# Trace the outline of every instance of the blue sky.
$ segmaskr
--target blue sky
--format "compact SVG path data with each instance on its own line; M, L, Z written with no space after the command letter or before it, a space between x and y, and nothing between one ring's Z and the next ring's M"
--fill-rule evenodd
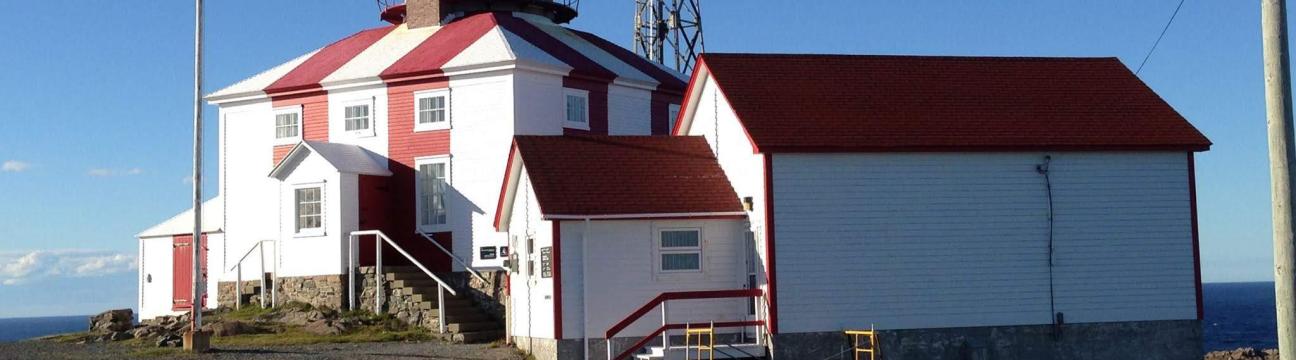
M0 317L82 314L135 304L136 233L188 207L191 134L192 3L185 1L44 1L0 3L0 100L0 258ZM708 51L879 54L1077 56L1113 56L1136 68L1177 4L1177 0L1061 2L981 1L868 2L855 0L805 1L784 9L791 2L712 0L703 3ZM1211 152L1198 155L1198 182L1204 281L1271 280L1270 218L1258 3L1231 1L1188 1L1140 77L1216 143ZM376 4L367 0L292 1L286 0L224 0L208 2L206 76L208 93L364 28L379 26ZM573 26L630 47L633 0L586 0ZM207 156L207 175L215 176L215 156ZM207 135L215 139L215 121L208 122ZM215 195L215 182L206 182L206 195ZM215 119L215 108L207 107L207 119Z

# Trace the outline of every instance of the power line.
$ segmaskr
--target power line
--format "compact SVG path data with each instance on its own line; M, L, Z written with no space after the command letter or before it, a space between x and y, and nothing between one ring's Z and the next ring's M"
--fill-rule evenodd
M1140 73L1144 66L1150 58L1176 17L1186 0L1180 0L1180 1L1158 37L1136 71L1136 74Z

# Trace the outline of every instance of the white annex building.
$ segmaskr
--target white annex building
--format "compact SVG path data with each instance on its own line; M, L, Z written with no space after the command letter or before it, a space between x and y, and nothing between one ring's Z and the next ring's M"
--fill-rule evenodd
M364 30L206 96L220 108L219 196L204 204L206 308L297 303L388 312L459 341L505 340L541 359L681 358L686 328L713 331L719 358L851 359L845 330L877 328L884 359L967 358L1201 358L1201 302L1193 153L1210 149L1210 142L1115 58L1021 58L827 55L703 54L690 80L590 33L561 26L577 14L566 6L543 0L481 1L410 0L383 13L391 25ZM140 314L144 319L181 313L191 308L191 211L140 233Z

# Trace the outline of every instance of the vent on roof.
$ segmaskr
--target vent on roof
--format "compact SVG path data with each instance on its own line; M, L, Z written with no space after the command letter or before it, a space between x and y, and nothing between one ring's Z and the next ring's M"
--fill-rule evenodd
M438 26L469 15L482 12L497 11L522 12L544 16L559 24L569 22L576 17L579 0L406 0L404 4L392 4L392 0L377 0L381 11L380 19L395 24L406 23L412 28L431 26Z

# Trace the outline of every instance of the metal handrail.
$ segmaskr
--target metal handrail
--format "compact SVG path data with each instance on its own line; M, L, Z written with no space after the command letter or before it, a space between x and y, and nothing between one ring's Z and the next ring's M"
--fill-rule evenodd
M446 332L444 292L449 291L451 295L457 296L457 292L382 232L378 230L368 230L364 231L354 231L349 234L348 259L349 309L355 310L355 273L357 258L358 237L363 236L374 236L383 241L375 241L375 314L382 314L384 298L383 284L384 278L382 270L382 245L385 241L438 284L438 328L441 333Z
M241 308L242 300L242 263L252 254L253 250L260 249L260 261L259 276L261 288L261 296L260 301L263 308L267 307L267 298L265 295L266 288L265 279L265 264L264 243L269 242L275 242L275 240L260 240L253 244L243 256L227 271L236 271L236 277L235 289L236 295L236 309ZM273 307L277 296L277 278L278 263L274 262L276 267L272 273L275 278L271 285L270 294L271 294L269 307Z
M463 260L453 253L445 248L434 239L427 233L420 232L418 233L455 261L461 265L471 274L483 282L490 283L490 282Z
M671 329L677 329L687 324L669 324L667 314L667 303L672 300L714 299L723 298L750 298L763 296L763 291L758 289L691 291L681 292L665 292L660 294L605 331L605 341L608 358L616 360L623 359L644 346L649 341L658 335ZM662 327L615 357L612 356L613 352L611 340L620 332L660 305ZM733 327L762 326L766 324L762 319L753 321L729 322L714 323L716 327ZM669 350L669 336L663 335L663 350Z

